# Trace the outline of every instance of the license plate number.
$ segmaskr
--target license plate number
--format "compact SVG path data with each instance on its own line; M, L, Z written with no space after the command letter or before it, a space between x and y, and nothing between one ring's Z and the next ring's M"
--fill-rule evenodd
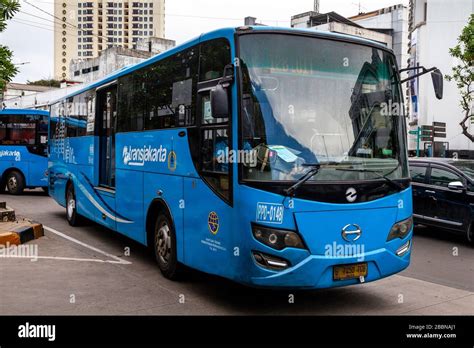
M333 270L333 280L343 280L354 279L362 277L366 277L368 274L368 263L359 263L361 264L343 265L339 266L335 266Z

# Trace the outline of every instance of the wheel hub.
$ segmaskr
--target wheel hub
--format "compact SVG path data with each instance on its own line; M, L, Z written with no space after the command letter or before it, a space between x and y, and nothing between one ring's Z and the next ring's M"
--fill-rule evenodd
M157 232L156 243L156 248L157 254L162 262L166 264L169 262L170 255L171 251L171 238L169 226L165 222L159 228Z
M73 196L71 194L68 199L67 208L67 212L69 217L71 218L73 215L73 214L75 207L75 201Z
M18 182L17 184L17 179L13 176L8 179L8 185L9 189L15 190L17 188Z

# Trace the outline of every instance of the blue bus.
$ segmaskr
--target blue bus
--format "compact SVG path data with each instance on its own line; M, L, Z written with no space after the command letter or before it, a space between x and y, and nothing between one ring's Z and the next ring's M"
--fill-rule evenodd
M14 109L4 109L0 111L0 167L1 179L0 188L2 192L6 187L9 193L14 195L21 194L25 188L32 188L41 187L46 190L48 186L47 173L48 165L47 152L48 130L48 120L49 112L44 110Z
M66 211L67 220L74 227L85 217L152 248L164 277L175 280L185 266L256 287L312 289L343 286L369 282L403 271L410 263L412 232L412 195L407 161L406 130L400 77L393 52L380 44L354 37L330 33L267 27L243 27L224 29L208 33L132 67L121 70L51 105L49 183L50 194ZM439 74L432 79L439 82Z

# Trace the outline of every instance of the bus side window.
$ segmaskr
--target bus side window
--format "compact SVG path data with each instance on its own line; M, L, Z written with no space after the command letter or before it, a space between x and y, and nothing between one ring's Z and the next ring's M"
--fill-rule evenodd
M229 42L225 38L205 42L201 45L200 54L200 82L198 86L199 93L198 98L198 113L200 129L199 139L199 147L193 151L199 151L193 158L199 157L199 166L203 180L217 193L226 201L230 201L232 189L230 176L232 165L231 159L229 156L231 147L230 140L230 116L223 118L214 118L212 114L210 99L210 89L218 83L219 79L223 77L225 66L231 63L231 54Z
M231 64L231 51L229 42L225 39L219 39L206 42L201 45L200 66L200 76L199 81L202 82L217 79L223 77L225 65Z

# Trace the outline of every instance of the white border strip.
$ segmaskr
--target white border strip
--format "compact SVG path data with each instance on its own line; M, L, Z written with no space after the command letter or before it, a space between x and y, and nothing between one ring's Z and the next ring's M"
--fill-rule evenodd
M56 259L61 260L82 261L90 261L104 263L121 264L128 265L132 263L122 259L114 255L108 253L90 245L80 241L76 239L54 229L46 226L43 226L44 229L63 238L96 252L114 260L115 261L108 261L92 259L80 259L60 257L51 257L43 256L45 257L38 256L38 259Z

